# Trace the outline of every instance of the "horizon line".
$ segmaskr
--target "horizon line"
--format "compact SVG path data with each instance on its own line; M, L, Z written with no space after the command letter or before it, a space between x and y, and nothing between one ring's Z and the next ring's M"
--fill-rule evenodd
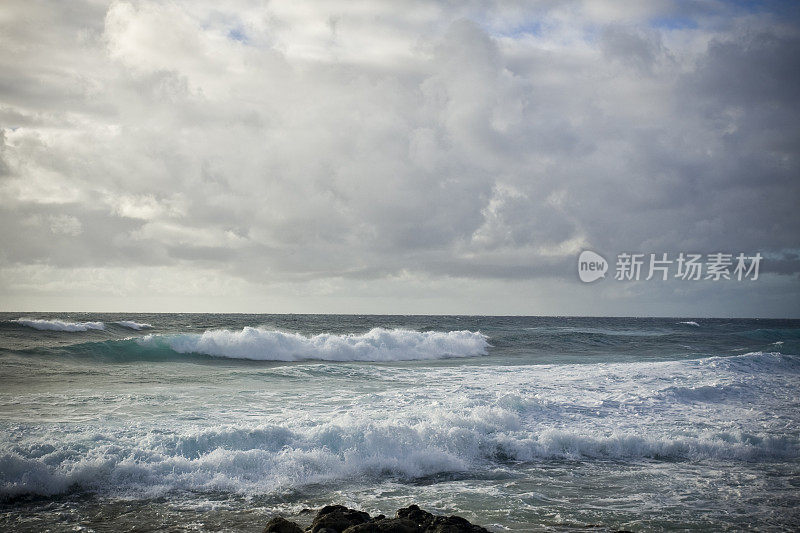
M766 316L701 316L679 315L602 315L536 314L532 315L518 314L494 314L404 313L339 313L317 312L242 312L176 311L167 312L161 311L32 311L0 311L0 313L8 314L38 313L51 315L60 314L129 314L170 315L180 314L197 315L298 315L321 316L341 316L376 317L381 316L396 317L464 317L507 318L617 318L640 319L691 319L714 320L800 320L800 316L786 316L782 317Z

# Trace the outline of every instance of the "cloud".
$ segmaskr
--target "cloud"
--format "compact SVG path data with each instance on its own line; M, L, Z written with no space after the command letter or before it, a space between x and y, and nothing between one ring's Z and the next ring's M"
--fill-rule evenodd
M665 50L661 41L660 33L656 30L642 31L638 28L627 28L623 26L610 25L604 28L600 40L600 48L604 56L611 61L618 61L623 65L634 69L643 74L651 74L658 62L665 59Z
M83 230L81 222L76 217L68 215L49 215L50 229L52 233L70 236L77 236L81 234Z
M0 59L0 217L0 269L10 273L0 291L9 292L22 271L46 267L71 280L70 269L126 269L130 291L146 290L143 272L198 281L212 275L254 293L291 286L286 294L310 294L304 287L330 287L382 297L381 283L421 287L456 302L445 287L457 280L498 287L524 280L533 287L574 280L573 266L579 251L705 252L790 253L800 232L798 172L798 27L795 18L778 22L778 12L723 5L652 3L621 12L613 3L562 2L465 4L370 2L330 2L312 7L289 2L237 2L221 7L209 2L142 2L74 2L69 7L10 2L0 23L0 44L10 52ZM796 261L786 259L771 274L795 288Z

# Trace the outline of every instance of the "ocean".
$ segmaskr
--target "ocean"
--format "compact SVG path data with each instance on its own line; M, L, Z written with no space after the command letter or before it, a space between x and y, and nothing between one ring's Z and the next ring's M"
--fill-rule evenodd
M305 510L336 503L387 516L411 502L438 514L458 514L493 531L728 530L792 531L800 527L800 324L799 320L442 316L0 313L0 531L260 531L276 512L307 523Z

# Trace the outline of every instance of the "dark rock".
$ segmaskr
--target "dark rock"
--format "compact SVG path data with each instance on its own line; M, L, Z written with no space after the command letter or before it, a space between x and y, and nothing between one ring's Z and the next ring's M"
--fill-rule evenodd
M340 533L349 527L365 523L370 521L370 515L364 512L351 509L341 505L324 506L318 513L311 524L310 531L313 533L323 533L322 530L327 528L332 530L336 533Z
M348 508L342 505L326 505L318 512L317 516L321 516L338 510L348 510Z
M316 515L306 533L490 533L485 529L471 523L465 519L457 516L437 516L421 509L415 504L398 510L396 518L387 518L382 514L372 518L365 512L347 508L341 505L330 505L322 508ZM305 533L298 525L281 517L275 517L265 526L264 533Z
M471 523L462 517L453 515L448 517L435 516L425 529L425 533L489 533L489 531L482 527Z
M397 517L407 519L417 524L424 533L490 533L485 528L472 524L465 519L454 515L448 517L436 516L428 512L421 509L415 504L397 511Z
M420 525L425 525L435 517L432 514L420 509L417 505L413 504L408 507L399 509L397 512L397 518L406 518Z
M297 524L286 519L280 516L276 516L269 521L264 529L264 533L303 533L303 531Z
M392 519L383 518L373 520L369 522L350 527L342 533L423 533L423 530L414 522L405 518L396 518Z

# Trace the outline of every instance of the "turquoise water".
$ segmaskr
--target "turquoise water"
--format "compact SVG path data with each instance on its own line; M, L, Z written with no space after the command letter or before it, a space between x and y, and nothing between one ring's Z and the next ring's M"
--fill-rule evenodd
M596 318L363 316L322 315L0 314L0 530L259 530L276 511L307 520L300 510L336 502L387 515L412 502L438 513L456 513L496 531L579 530L591 525L636 530L794 530L800 523L800 356L800 321Z

